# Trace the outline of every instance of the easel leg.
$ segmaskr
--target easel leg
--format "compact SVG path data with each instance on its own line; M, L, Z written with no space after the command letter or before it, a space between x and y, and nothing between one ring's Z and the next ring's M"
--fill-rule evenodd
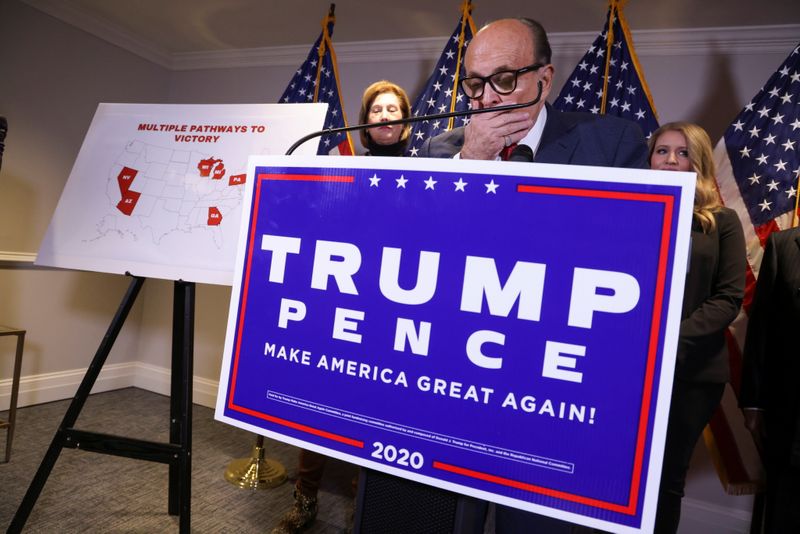
M145 280L140 277L134 277L80 385L26 493L7 531L9 533L17 533L21 532L64 446L65 430L73 427L123 325Z
M174 287L172 360L170 418L170 443L179 445L181 452L169 468L169 491L168 510L171 515L180 515L180 532L190 532L192 406L193 380L193 351L195 296L195 283L176 281Z

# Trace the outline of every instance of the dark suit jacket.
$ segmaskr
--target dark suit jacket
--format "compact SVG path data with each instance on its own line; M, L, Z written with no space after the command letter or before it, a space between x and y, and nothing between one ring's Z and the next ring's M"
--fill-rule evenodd
M800 336L800 253L800 227L773 233L768 238L759 273L754 300L750 312L745 347L741 389L739 397L739 406L766 409L767 443L769 454L778 456L778 461L786 462L791 458L794 465L800 467Z
M692 225L690 252L690 259L686 276L676 366L676 377L693 382L705 382L724 383L729 381L730 373L725 335L727 328L739 313L745 290L746 258L745 242L742 227L737 213L725 206L715 214L716 230L706 234L698 220L694 219Z
M547 119L540 144L534 159L538 163L568 164L636 168L648 168L647 147L640 129L635 123L614 117L596 115L589 113L570 113L557 111L547 104ZM460 152L464 142L464 128L460 127L427 140L422 146L419 153L420 157L449 158Z

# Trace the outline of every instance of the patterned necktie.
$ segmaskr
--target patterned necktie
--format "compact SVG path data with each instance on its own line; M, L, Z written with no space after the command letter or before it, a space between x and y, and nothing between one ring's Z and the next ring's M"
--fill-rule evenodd
M510 158L511 154L516 147L517 147L517 143L512 143L512 144L508 146L501 150L500 155L501 160L506 161Z

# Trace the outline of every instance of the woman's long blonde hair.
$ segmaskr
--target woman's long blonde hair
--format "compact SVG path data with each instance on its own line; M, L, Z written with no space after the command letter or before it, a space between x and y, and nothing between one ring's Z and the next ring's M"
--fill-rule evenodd
M665 124L658 128L649 138L649 151L648 162L651 160L658 138L663 133L669 131L680 132L686 139L688 155L692 168L697 175L694 204L694 215L701 223L704 233L710 233L716 229L716 221L714 215L722 206L721 200L716 182L716 170L713 158L713 152L710 139L706 131L698 125L692 123L679 121Z

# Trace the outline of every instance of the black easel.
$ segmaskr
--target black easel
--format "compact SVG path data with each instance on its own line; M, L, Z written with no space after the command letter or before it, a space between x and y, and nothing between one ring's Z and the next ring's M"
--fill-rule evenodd
M195 283L180 281L174 282L170 416L170 443L161 443L80 430L73 427L145 280L134 276L132 281L42 461L7 531L12 534L21 532L40 494L57 459L64 447L168 464L169 470L168 513L179 516L180 533L190 533L191 461L191 432Z

